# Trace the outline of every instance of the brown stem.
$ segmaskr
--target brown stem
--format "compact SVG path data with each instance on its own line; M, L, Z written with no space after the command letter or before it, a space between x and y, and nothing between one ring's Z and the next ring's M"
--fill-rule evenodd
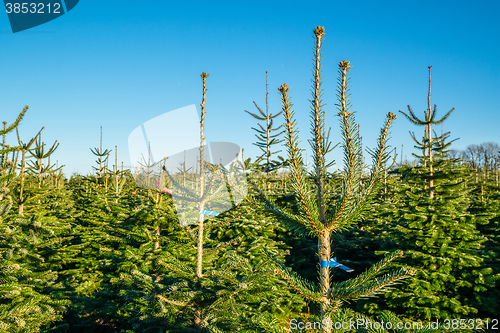
M432 178L433 176L433 165L432 142L430 116L431 114L431 70L432 66L428 66L429 70L429 82L428 103L429 122L428 125L428 139L429 169L430 173L429 186L429 198L432 199L434 198L434 182Z
M385 194L384 198L386 198L387 192L387 168L385 168L384 171L384 196Z
M23 215L24 207L24 201L23 196L24 186L25 166L25 158L26 150L24 149L23 148L22 153L21 167L20 174L20 191L19 198L20 202L18 212L21 215Z
M267 150L267 164L266 173L268 177L269 175L269 168L271 160L270 135L271 135L270 130L270 119L269 114L268 93L268 71L266 71L266 114L267 128L266 126L267 135L266 140L267 138L267 146L266 144Z
M117 146L115 146L115 163L114 167L115 179L115 193L117 197L119 193L118 186L118 173L117 156ZM118 198L116 198L116 203L118 202Z
M160 226L158 225L155 231L155 237L159 237L160 235ZM157 238L155 242L154 247L155 250L159 249L160 246L158 238Z
M324 167L323 163L324 159L323 135L324 119L321 119L320 91L321 79L320 75L321 67L321 40L325 33L323 27L318 26L314 31L316 38L315 58L314 79L314 100L313 100L314 116L315 152L316 168L316 183L318 199L319 219L321 224L325 224L325 213L324 190Z
M200 199L204 197L204 153L205 137L204 133L205 113L206 90L206 80L209 75L203 72L201 76L203 80L203 91L201 107L200 138ZM198 233L197 256L197 268L196 273L198 278L202 278L203 244L204 218L204 214L199 214L198 221ZM200 200L198 210L202 211L204 208L205 201Z
M100 149L99 153L102 154L102 126L100 126ZM100 167L99 170L99 177L102 177L102 158L100 155L99 160Z
M5 145L6 131L6 126L7 122L5 121L3 121L3 134L2 149L5 149ZM5 155L2 155L0 165L4 165Z
M364 166L363 149L362 138L360 130L360 124L358 124L358 134L360 138L360 161L361 167L360 172L360 187L361 187L363 183L364 170Z
M322 295L320 306L321 306L321 319L328 321L330 318L325 317L325 313L330 304L329 294L330 292L330 267L320 267L320 283ZM320 261L329 261L331 256L331 246L330 233L328 230L324 230L321 234L318 240L318 250L319 256ZM323 328L322 332L327 333L331 332L329 327L328 326Z

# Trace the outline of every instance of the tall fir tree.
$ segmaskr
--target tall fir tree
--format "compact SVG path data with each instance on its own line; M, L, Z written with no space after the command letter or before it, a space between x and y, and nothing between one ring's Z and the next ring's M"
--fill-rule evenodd
M208 209L215 209L222 188L234 183L231 170L225 173L216 165L204 161L205 138L204 131L205 121L206 81L209 75L203 72L203 94L201 106L202 112L200 134L200 156L196 173L171 175L163 179L164 191L158 190L160 196L170 209L150 220L146 214L137 214L133 216L137 226L128 233L131 240L117 256L123 257L118 270L120 276L114 279L117 304L123 304L121 311L123 320L129 324L129 329L138 332L197 332L248 331L253 322L253 317L260 317L262 312L283 311L301 305L300 298L289 295L283 284L271 275L272 271L266 268L263 260L239 255L249 255L240 247L251 247L243 242L248 239L238 235L246 219L242 217L246 212L245 207L234 207L229 212L207 219ZM149 229L148 223L156 223L159 217L169 222L161 228L161 232ZM237 229L236 238L234 232L224 231L229 225ZM172 197L176 199L175 209ZM251 245L259 246L262 242Z
M350 111L348 71L351 67L348 61L342 61L339 65L338 106L345 166L342 175L342 187L340 193L335 197L325 191L327 168L331 163L326 163L326 154L332 149L325 130L325 114L322 108L321 50L324 28L319 26L314 30L315 40L311 115L312 135L311 144L314 156L314 167L310 178L304 165L301 151L298 145L298 131L290 98L288 85L284 84L279 88L285 121L286 141L291 179L298 211L296 212L278 207L269 197L262 193L264 207L292 230L301 235L310 235L316 237L318 242L317 250L319 262L319 284L305 280L296 273L289 270L281 261L269 255L276 268L275 272L285 280L300 294L310 302L319 305L319 311L312 316L320 322L345 319L355 314L340 309L344 301L371 296L383 291L395 283L408 276L412 272L405 268L379 277L380 272L401 253L394 253L355 278L338 283L331 283L331 267L339 266L332 257L332 234L349 228L372 201L374 194L381 186L381 177L385 161L389 158L387 143L390 125L396 116L390 112L380 132L377 148L371 152L373 163L368 181L361 184L360 179L362 171L360 138L354 118L354 112ZM329 324L321 326L321 332L331 332L332 328Z
M409 255L399 261L401 265L409 265L417 269L417 274L399 289L387 294L389 308L412 319L436 319L473 317L478 312L472 294L484 291L497 277L492 274L492 269L484 266L482 257L478 253L484 240L476 228L477 218L468 212L469 204L465 182L467 177L466 170L455 159L449 158L449 133L444 133L438 136L432 129L432 125L442 123L451 113L453 109L440 119L436 120L436 106L431 110L431 78L429 65L429 80L428 107L423 120L419 119L408 105L409 114L399 111L415 124L426 127L421 142L412 134L416 147L422 151L421 155L413 154L419 161L418 165L399 168L398 172L401 176L403 184L403 201L394 219L400 234L396 236L402 248Z
M10 213L13 204L13 200L10 194L15 183L16 176L16 169L20 147L7 145L5 139L7 134L17 128L28 109L27 105L13 124L7 127L4 121L4 129L0 131L2 138L2 146L0 150L0 330L8 332L38 332L43 329L48 332L51 323L60 319L68 303L59 299L55 294L57 290L58 274L47 263L45 252L55 243L59 242L59 226L56 220L51 222L46 219L35 216L31 218L24 218L14 213Z
M254 100L254 104L260 114L250 112L245 110L249 114L256 119L265 122L264 126L259 123L259 128L252 128L257 132L256 136L258 141L254 143L263 153L261 157L265 160L260 165L260 169L265 172L268 177L266 177L267 181L272 181L269 177L270 172L275 170L283 165L284 162L282 158L278 157L281 161L274 160L273 156L282 151L280 150L276 151L273 148L284 141L279 137L285 132L281 130L283 125L275 126L274 123L275 118L281 115L282 111L275 114L269 113L269 104L268 97L269 99L268 84L268 73L266 70L266 109L265 113ZM278 131L281 132L274 133Z
M481 252L485 265L492 268L494 273L500 274L500 265L497 259L500 255L500 196L498 178L498 163L492 163L489 165L485 162L481 168L475 168L467 164L470 175L466 183L469 190L468 192L470 200L469 213L481 219L485 223L478 223L477 228L485 238ZM499 318L500 314L499 306L500 304L500 290L497 288L489 288L481 293L475 293L469 297L477 299L478 317L483 318Z

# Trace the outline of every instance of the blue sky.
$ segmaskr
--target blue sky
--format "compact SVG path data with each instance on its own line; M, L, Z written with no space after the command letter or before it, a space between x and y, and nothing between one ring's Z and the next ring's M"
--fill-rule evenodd
M500 1L382 1L322 1L315 5L304 1L271 2L259 1L176 2L152 0L146 2L82 0L70 13L36 28L13 34L6 13L0 15L0 121L12 122L25 104L31 108L20 126L21 137L27 142L44 125L43 140L49 145L57 139L60 145L52 160L65 165L66 174L87 173L95 159L89 148L99 146L99 128L103 127L105 147L113 150L118 145L119 160L129 164L127 141L129 135L137 126L163 113L193 104L200 105L202 84L200 74L205 71L211 75L208 79L206 133L208 141L231 141L245 148L245 156L257 156L258 150L253 145L256 121L243 110L255 111L252 100L265 107L265 72L269 71L270 109L275 112L281 110L277 87L287 82L294 103L304 148L309 137L309 108L313 30L318 25L325 26L326 32L323 54L324 98L328 126L332 127L332 140L339 141L339 127L335 114L337 69L338 61L351 60L352 97L351 101L361 128L364 146L374 147L379 129L387 113L405 109L409 103L420 116L427 107L428 66L433 65L432 104L437 104L439 117L455 106L456 111L444 124L445 131L451 131L455 149L462 149L471 144L489 141L500 142L500 22ZM404 155L408 156L415 151L408 131L415 131L419 136L423 131L398 114L390 143L398 148L404 145ZM340 167L341 157L339 149L331 155ZM7 139L13 143L15 134Z

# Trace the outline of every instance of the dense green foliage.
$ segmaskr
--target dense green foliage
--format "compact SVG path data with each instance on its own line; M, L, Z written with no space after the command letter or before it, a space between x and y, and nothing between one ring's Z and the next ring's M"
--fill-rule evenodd
M347 332L356 330L337 328L296 329L291 323L361 320L396 322L479 318L491 321L499 318L500 293L496 284L500 273L500 191L498 163L500 152L487 153L482 164L464 154L450 154L449 132L438 135L430 130L437 110L429 107L422 122L410 111L409 120L427 127L422 140L415 139L419 151L414 165L396 165L387 142L394 115L390 112L381 130L368 175L364 170L361 137L349 104L349 61L339 63L338 113L329 116L322 106L321 41L325 29L316 27L311 112L311 147L314 153L314 169L306 169L298 144L298 130L287 85L281 85L282 112L272 115L266 110L252 116L267 123L258 130L258 144L267 158L242 161L250 187L242 203L213 218L201 213L217 198L218 189L211 189L210 175L219 172L218 166L201 160L196 174L186 172L186 179L199 177L197 192L171 175L162 174L155 188L145 188L129 170L119 170L116 147L113 167L109 167L112 150L100 146L90 150L97 158L93 174L66 177L49 161L58 144L44 145L40 132L24 143L20 123L29 108L24 108L15 121L0 132L0 332L305 332ZM332 149L324 117L339 118L345 166L334 172L325 155ZM189 197L200 214L194 223L182 224L176 199ZM449 331L442 325L437 329L382 329L363 327L358 332L430 332ZM201 144L203 148L207 73L203 73ZM271 119L283 114L285 137L281 139ZM319 264L335 257L353 273ZM286 144L287 158L271 159L280 140Z

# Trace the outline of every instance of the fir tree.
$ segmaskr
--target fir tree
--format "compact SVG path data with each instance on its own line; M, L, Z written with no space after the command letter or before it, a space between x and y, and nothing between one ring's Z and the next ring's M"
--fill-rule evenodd
M500 254L500 218L500 196L498 182L498 166L496 160L492 163L484 163L481 170L480 164L475 166L466 163L470 176L466 183L470 200L469 212L482 222L477 224L477 228L485 238L481 252L486 267L491 267L496 274L500 274L500 265L497 259ZM473 293L468 297L475 298L477 302L475 306L479 311L477 316L481 318L498 318L500 311L498 310L500 303L500 291L496 288L491 287L481 293ZM484 144L477 147L484 152ZM495 145L490 143L489 145L495 147Z
M60 180L61 176L60 172L63 166L50 165L50 157L55 151L59 145L56 141L46 152L45 147L46 144L42 142L41 133L44 128L43 126L39 133L26 144L20 139L19 132L16 128L18 142L20 149L19 173L18 182L14 188L14 198L18 206L18 212L20 215L37 213L40 203L51 201L46 197L53 192L58 186L54 183L54 179ZM49 161L44 162L45 158ZM35 147L31 148L34 143Z
M95 147L96 148L90 149L93 154L98 157L97 158L96 163L98 166L93 166L93 168L97 173L98 177L102 177L104 174L106 170L105 169L106 164L108 161L109 155L111 152L111 150L105 149L102 148L102 127L101 125L100 132L100 144L99 148Z
M314 31L316 43L314 57L312 104L311 111L313 137L310 142L314 153L314 169L309 179L298 144L298 131L289 95L289 89L285 83L279 88L285 121L286 141L292 184L299 211L295 212L280 208L263 194L265 208L282 222L300 235L311 235L316 237L318 241L319 271L319 285L304 280L296 273L292 272L278 260L270 256L278 274L290 284L295 290L309 301L318 304L320 308L318 316L320 321L341 317L341 307L344 301L371 296L384 290L396 282L408 276L412 272L404 268L395 272L376 278L382 269L399 255L399 252L390 256L355 278L339 283L331 283L330 263L332 258L331 234L347 229L355 222L370 203L374 194L380 188L383 166L388 157L387 139L391 122L395 119L395 114L389 113L386 122L381 130L377 148L372 152L373 164L368 181L361 186L360 178L362 166L360 138L354 118L354 112L350 111L348 71L351 67L348 61L340 61L339 68L338 105L342 136L342 145L344 152L345 169L342 173L342 189L337 197L329 201L326 191L326 170L329 165L325 157L330 150L330 144L325 129L325 122L321 99L321 43L325 28L318 26ZM331 328L323 327L321 332L331 332Z
M17 128L28 109L27 105L13 124L7 127L4 121L4 128L0 133L3 138L0 153L0 311L0 330L8 332L38 332L43 328L47 329L51 323L61 318L61 314L65 311L66 302L60 300L53 294L57 289L56 283L58 278L57 272L46 267L43 251L53 243L58 242L58 232L49 226L46 220L34 217L29 219L21 218L13 214L9 214L13 201L10 194L16 175L16 169L19 147L11 147L5 143L5 135Z
M497 278L491 274L492 270L483 265L483 260L478 253L484 240L476 228L476 217L468 213L469 204L465 182L466 174L463 166L459 165L456 160L447 157L450 144L448 132L439 136L431 131L431 125L440 123L448 117L453 109L439 120L435 120L436 107L431 111L430 103L431 83L429 66L429 82L428 105L424 120L419 120L408 105L410 114L402 113L415 124L425 126L424 136L421 142L412 135L423 155L414 155L419 159L420 165L403 167L399 169L404 185L403 204L398 212L397 227L402 233L399 239L402 249L409 253L408 257L400 261L402 265L411 265L417 269L417 275L400 289L389 294L388 306L398 312L405 308L405 316L417 319L473 317L477 312L471 293L481 292Z
M245 210L239 211L235 209L236 200L231 200L234 209L226 213L207 219L205 215L207 209L215 209L223 188L233 183L234 166L225 171L219 166L208 163L204 160L205 137L204 132L207 73L203 73L202 115L200 131L200 155L197 172L193 174L168 175L168 180L164 178L166 191L157 191L168 209L155 218L149 219L151 209L143 210L143 214L133 214L136 225L128 234L130 240L116 255L122 258L118 271L120 276L113 279L116 304L122 304L121 315L133 330L139 332L202 332L245 331L249 325L242 317L252 318L260 311L268 310L274 305L287 306L286 298L274 296L274 292L278 289L273 283L278 281L269 278L271 271L265 268L262 260L250 260L239 255L237 249L243 244L240 237L226 237L231 233L224 233L223 240L214 236L225 227L241 220ZM157 223L159 217L167 222L159 232L148 227L148 223ZM172 198L177 199L175 210ZM230 197L238 194L230 191Z
M265 157L265 162L261 166L262 170L269 176L269 173L283 165L284 160L280 161L272 160L272 156L282 151L281 150L273 151L274 147L284 141L279 137L284 132L272 133L281 130L282 124L274 128L274 119L283 113L281 111L275 114L269 113L268 92L268 73L266 70L266 110L265 112L259 107L255 101L253 102L259 112L259 114L249 112L249 111L244 110L249 114L256 119L261 121L265 121L265 125L258 124L259 128L252 128L257 132L256 136L258 140L255 144L264 153L260 158Z

